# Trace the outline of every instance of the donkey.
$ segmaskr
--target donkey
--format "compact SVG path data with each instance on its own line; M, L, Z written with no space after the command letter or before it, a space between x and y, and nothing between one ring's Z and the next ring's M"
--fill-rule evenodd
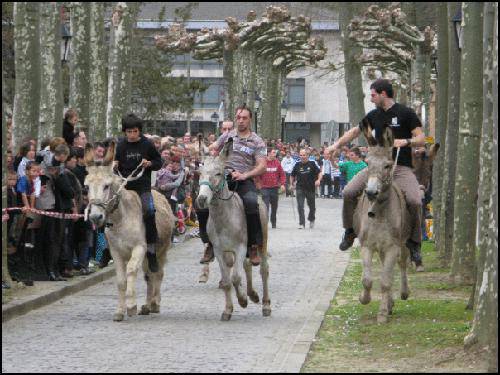
M115 174L112 167L116 145L112 142L103 161L94 163L92 146L88 143L85 152L85 158L88 174L85 179L85 184L88 188L89 203L85 214L97 228L106 225L105 232L111 254L115 262L119 300L118 307L113 317L113 321L122 321L124 317L126 304L128 316L137 315L136 293L135 284L141 262L147 284L147 291L146 304L142 306L139 314L160 313L161 288L167 251L170 245L172 232L174 227L174 216L166 198L156 191L152 191L153 198L156 211L156 222L159 240L156 244L156 252L159 264L159 271L155 273L150 272L145 254L146 250L145 228L143 223L141 203L140 198L136 192L123 189L126 183L135 179L131 177L125 179Z
M224 165L232 149L232 141L228 141L219 156L209 156L204 158L200 178L200 190L196 201L201 208L209 207L210 213L207 225L207 232L212 243L215 256L219 264L222 277L221 286L224 291L226 304L221 317L222 322L230 320L233 310L233 306L231 294L231 282L235 289L239 305L246 309L248 302L247 296L255 303L259 303L259 296L253 288L252 281L252 265L246 257L247 249L247 229L243 203L238 194L229 190L225 177ZM269 273L267 247L267 215L263 201L259 197L259 210L263 233L263 246L259 250L261 258L260 271L263 283L263 305L262 310L263 316L270 316L271 312L268 284ZM241 283L243 268L245 272L247 281L247 291L243 289Z
M368 304L371 300L370 292L372 287L372 257L374 252L378 252L382 265L381 283L382 299L377 318L378 323L386 323L394 305L392 294L393 271L396 261L400 264L401 276L401 299L406 300L409 295L407 272L407 261L409 257L409 250L405 244L411 233L409 212L407 208L404 196L399 188L392 181L394 161L392 159L393 137L391 128L385 129L378 143L372 135L372 131L370 127L364 132L370 146L366 161L368 165L368 182L365 190L359 199L354 215L354 229L358 236L361 246L361 253L363 269L362 282L364 289L359 298L361 304Z

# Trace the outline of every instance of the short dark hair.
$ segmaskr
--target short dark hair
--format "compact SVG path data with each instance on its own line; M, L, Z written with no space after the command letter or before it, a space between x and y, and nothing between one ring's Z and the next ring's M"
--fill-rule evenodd
M71 108L70 108L65 112L64 119L64 120L68 120L72 117L76 115L77 115L77 111L75 109Z
M236 114L237 114L243 110L245 110L249 112L250 118L254 117L253 116L253 114L250 108L249 108L245 105L243 105L236 108Z
M25 157L28 153L30 150L31 152L32 144L29 142L24 142L20 147L20 148L19 152L20 156Z
M378 79L372 83L370 87L370 89L374 89L378 94L381 94L384 90L386 93L388 98L393 98L393 89L392 85L390 81L386 79Z
M72 154L76 156L76 157L80 159L84 158L84 149L81 147L75 147L71 149L70 155L70 159Z
M355 153L359 158L360 156L361 158L362 154L359 148L358 147L354 147L350 149L350 153L351 152Z
M132 113L128 114L122 118L122 131L124 132L128 129L138 128L142 133L143 121L139 117Z
M94 149L98 147L106 148L106 147L103 142L97 141L98 142L94 142Z

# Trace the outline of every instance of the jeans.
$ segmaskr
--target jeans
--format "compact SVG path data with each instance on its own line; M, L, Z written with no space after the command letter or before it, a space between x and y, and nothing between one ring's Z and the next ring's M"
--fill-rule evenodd
M266 205L267 211L269 214L269 205L271 205L271 213L270 218L272 226L276 226L276 214L278 206L278 187L274 187L276 188L265 188L261 189L262 195L263 200Z
M326 174L324 175L323 175L320 186L320 195L322 196L324 195L330 197L332 194L332 182L331 175L327 174ZM325 195L325 186L327 187L327 191Z
M310 191L304 190L297 188L296 195L298 205L299 221L299 225L305 225L304 201L306 199L309 209L308 219L311 223L315 221L315 190Z

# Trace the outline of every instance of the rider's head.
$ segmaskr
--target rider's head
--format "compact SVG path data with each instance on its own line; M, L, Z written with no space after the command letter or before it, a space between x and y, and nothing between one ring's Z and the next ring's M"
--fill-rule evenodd
M389 80L385 79L378 79L372 83L370 87L371 93L371 102L375 104L377 107L382 108L384 104L387 99L393 99L393 90L392 85Z
M130 113L122 118L122 131L125 132L128 142L135 142L139 140L142 131L143 123L141 119L134 114Z
M241 106L236 109L236 120L238 127L238 131L241 132L245 132L248 130L250 130L252 118L252 111L248 108L245 106Z

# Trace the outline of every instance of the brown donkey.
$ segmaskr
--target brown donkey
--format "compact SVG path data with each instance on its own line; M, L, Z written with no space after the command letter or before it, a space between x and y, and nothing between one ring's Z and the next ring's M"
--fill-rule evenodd
M401 191L392 181L394 161L392 159L393 139L392 130L386 127L378 143L372 135L372 131L369 126L365 136L370 147L366 160L368 167L368 181L365 190L359 199L354 215L354 229L358 236L361 246L361 253L363 269L362 282L364 289L358 300L363 304L368 304L371 300L370 292L372 287L372 257L374 252L378 252L382 265L381 283L382 299L377 319L380 324L388 321L388 315L392 313L392 308L394 304L392 296L393 270L396 262L398 262L401 270L401 299L406 300L409 294L407 275L407 260L410 254L405 244L410 235L410 225L409 214L404 197Z

